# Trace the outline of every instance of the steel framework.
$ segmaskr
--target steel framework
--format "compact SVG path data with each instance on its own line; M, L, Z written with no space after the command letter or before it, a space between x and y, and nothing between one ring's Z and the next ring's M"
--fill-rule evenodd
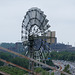
M48 19L46 19L46 14L45 16L44 12L39 9L35 7L34 7L30 9L29 9L24 17L22 24L21 38L24 46L25 49L26 47L25 51L28 47L28 51L27 49L26 54L27 55L30 57L39 61L41 60L45 60L45 59L44 55L42 51L43 49L43 45L42 47L43 43L42 40L43 42L43 37L40 36L44 36L44 35L46 31L46 29L47 31L50 26L50 25L46 23L48 23ZM30 61L29 70L30 68L33 72L34 70L34 62L32 61ZM38 67L38 64L36 64L36 67Z

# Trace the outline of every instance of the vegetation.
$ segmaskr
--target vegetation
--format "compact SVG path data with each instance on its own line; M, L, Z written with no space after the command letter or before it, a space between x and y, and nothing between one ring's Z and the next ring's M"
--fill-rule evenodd
M67 65L66 65L63 71L68 73L71 74L69 70L69 66L70 68L69 64ZM65 74L60 74L63 75Z
M75 52L71 52L65 51L60 52L52 51L48 57L52 58L52 59L65 60L71 61L75 61ZM8 48L8 49L21 53L23 53L24 55L25 51L23 49L22 43L18 42L16 43L1 43L0 46L5 47L3 48ZM59 48L60 46L59 44L58 46ZM61 48L65 47L63 46L61 47ZM56 47L56 46L55 45L55 47Z
M47 71L41 68L36 68L35 71L36 73L40 73L42 75L49 75L51 74ZM52 72L51 75L54 75L54 72Z
M14 57L15 56L8 53L2 52L0 52L0 58L11 62L18 65L23 67L28 68L28 60L27 60L23 58L17 57L18 56ZM2 62L0 62L0 66L1 66L5 63Z
M28 68L28 60L27 60L23 58L17 57L18 56L14 57L15 56L11 54L6 52L1 52L0 50L0 58L8 61L23 67ZM0 71L2 71L8 73L12 75L22 75L26 73L27 73L27 72L18 68L11 66L12 65L7 66L3 66L4 64L4 63L0 61Z
M52 72L51 75L54 75L54 72Z
M13 57L13 55L9 54L11 53L5 52L0 51L0 58L5 59L3 60L11 61L11 60Z
M46 65L47 64L51 66L54 66L54 64L51 59L50 59L46 61Z
M70 66L68 65L70 64L66 65L63 71L69 73L70 73L69 68Z
M69 52L65 51L67 52L63 51L65 52L59 52L53 51L51 52L49 57L52 59L59 60L64 60L71 61L75 61L75 52Z
M29 61L21 57L16 56L14 57L14 55L10 54L10 53L2 52L0 51L0 58L4 59L3 59L23 67L28 68L29 63L28 63ZM11 74L11 75L19 75L20 74L20 75L24 75L19 73L20 71L23 71L24 70L18 69L18 68L9 65L9 66L3 66L4 64L3 62L0 61L0 70ZM39 72L42 72L42 75L44 75L45 72L47 74L47 72L44 70L40 68L38 68L35 70L35 72L39 73ZM48 61L47 59L47 63L48 65L54 65L51 60ZM19 72L15 72L19 70ZM23 72L23 73L26 73L26 72ZM14 69L12 70L12 69ZM12 71L14 71L12 72Z
M28 69L28 64L29 66L28 60L27 60L23 58L16 57L12 59L11 62L20 66L24 67Z
M20 53L24 52L22 43L18 42L16 43L1 43L0 46L14 51Z
M0 71L2 71L12 75L22 75L26 73L25 71L15 67L10 66L12 67L6 66L0 66Z
M68 51L61 52L51 51L53 52L49 53L48 57L52 59L49 59L49 61L47 61L47 64L51 66L55 66L54 65L51 60L55 59L56 60L64 60L71 61L75 61L75 52L66 52ZM29 61L23 58L21 58L17 56L11 54L7 52L8 53L0 51L0 58L4 59L5 60L9 61L13 63L23 67L28 68L29 62L28 64ZM22 75L26 73L26 71L20 69L12 66L4 66L3 67L4 63L0 61L0 70L8 73L12 75ZM21 43L17 44L18 43L12 44L14 43L2 43L0 46L7 48L20 53L24 53L23 48ZM41 75L49 75L49 73L43 69L42 68L38 68L34 70L36 71L34 72L41 73ZM69 69L69 65L67 65L64 70L65 72L70 73L68 67ZM50 75L54 75L54 71L53 73Z
M0 66L3 66L4 64L1 60L0 62Z
M41 68L36 68L35 71L36 73L40 73L42 75L50 75L48 74L50 73L45 70Z

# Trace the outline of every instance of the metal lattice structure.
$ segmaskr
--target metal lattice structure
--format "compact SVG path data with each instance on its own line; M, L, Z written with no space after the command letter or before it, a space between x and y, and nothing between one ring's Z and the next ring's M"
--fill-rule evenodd
M34 7L30 9L29 9L24 17L22 24L21 38L24 46L25 50L27 49L26 54L27 55L30 57L39 61L45 59L43 52L42 52L44 48L43 47L44 42L42 41L46 39L42 36L45 36L46 31L49 29L50 25L48 23L48 19L46 19L46 14L45 16L44 12L39 9L35 7ZM34 68L34 62L31 62L30 60L30 68L29 69L33 70ZM35 65L38 66L38 65L39 64Z

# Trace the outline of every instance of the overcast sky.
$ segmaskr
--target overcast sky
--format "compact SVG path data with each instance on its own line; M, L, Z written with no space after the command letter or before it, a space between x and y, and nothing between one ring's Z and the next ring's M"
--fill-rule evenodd
M51 27L50 29L54 31L56 31L57 42L68 44L68 43L74 46L75 46L75 0L0 0L0 43L5 42L14 42L21 41L21 27L23 18L26 13L26 11L32 7L37 7L41 9L47 16L48 21L49 19L49 25L50 23Z

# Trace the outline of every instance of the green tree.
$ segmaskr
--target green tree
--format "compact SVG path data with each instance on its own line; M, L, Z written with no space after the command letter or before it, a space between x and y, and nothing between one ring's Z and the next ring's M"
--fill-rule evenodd
M10 61L13 63L23 67L28 68L29 63L27 62L30 62L26 59L17 57L15 58L14 58Z
M51 75L54 75L54 72L52 72Z
M4 63L0 61L0 66L3 66L4 64Z
M66 65L63 71L69 73L70 73L69 68L70 66L68 65L70 64Z
M71 74L69 68L70 66L68 65L70 64L66 65L63 71L68 73ZM65 75L63 74L62 74L60 75Z
M10 66L12 67L6 66L1 66L0 69L0 71L2 71L12 75L23 75L27 72L18 68L14 67Z

